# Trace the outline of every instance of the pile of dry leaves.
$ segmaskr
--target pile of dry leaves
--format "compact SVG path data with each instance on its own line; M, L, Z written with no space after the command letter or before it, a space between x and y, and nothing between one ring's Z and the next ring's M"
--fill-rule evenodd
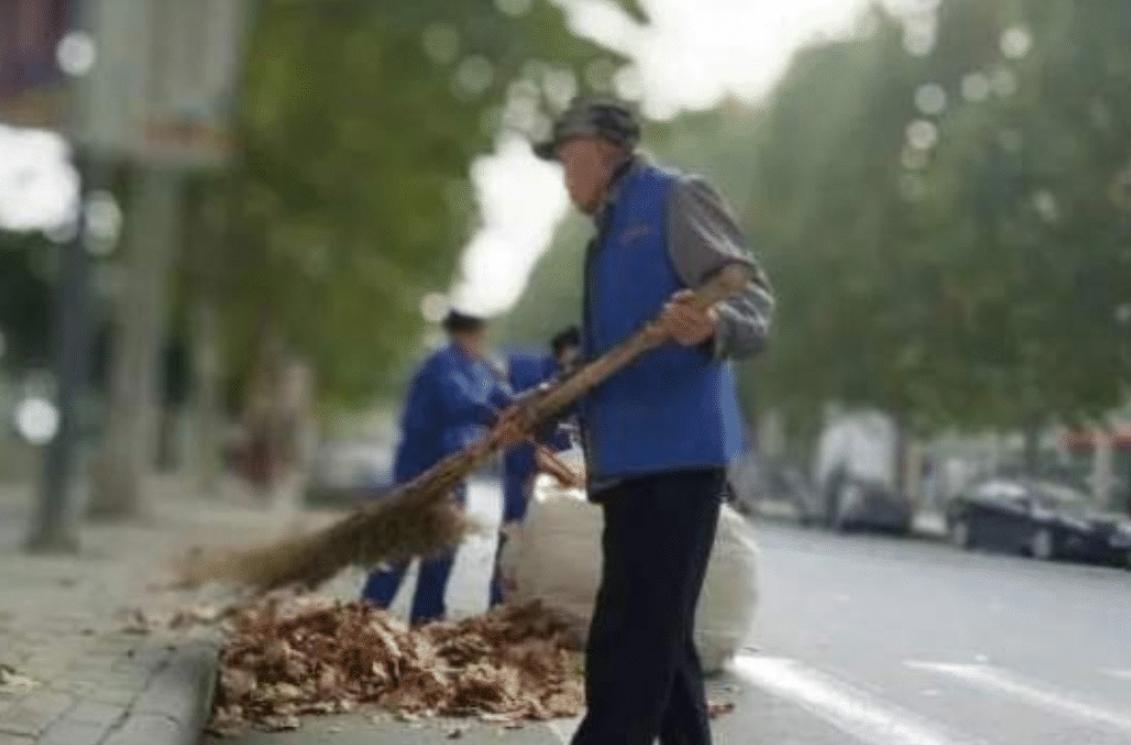
M537 604L501 608L482 616L410 630L385 613L364 603L304 597L288 600L270 598L233 614L227 619L228 640L221 656L220 686L211 729L224 735L252 726L267 729L297 728L300 715L350 711L361 705L372 705L406 716L471 716L502 723L572 716L580 712L584 702L577 643L569 623Z

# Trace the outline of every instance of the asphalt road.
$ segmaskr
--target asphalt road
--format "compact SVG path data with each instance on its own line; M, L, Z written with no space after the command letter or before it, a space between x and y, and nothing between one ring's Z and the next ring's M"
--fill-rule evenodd
M1040 563L1021 558L960 552L938 542L854 535L840 536L777 524L760 525L762 603L754 650L739 657L732 671L712 682L713 698L735 702L736 711L716 722L716 743L743 745L1103 745L1131 744L1131 571ZM264 745L446 742L452 725L440 722L419 728L361 717L310 719L299 732L223 741L235 745ZM563 722L504 734L479 724L462 734L463 743L559 744L568 741L573 723ZM483 544L460 558L465 567L460 597L474 605L480 592L467 590L490 549ZM472 507L490 516L495 498L491 489L481 486Z

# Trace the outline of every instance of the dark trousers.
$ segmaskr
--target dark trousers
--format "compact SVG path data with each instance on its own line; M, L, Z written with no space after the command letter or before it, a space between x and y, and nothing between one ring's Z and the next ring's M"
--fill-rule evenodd
M506 534L501 530L509 525L522 522L525 518L529 494L535 474L521 471L517 473L508 473L504 479L504 508L498 542L494 560L493 570L489 592L489 605L492 609L506 601L506 591L501 574L500 562L507 540Z
M414 625L446 619L445 596L448 582L454 564L455 552L450 552L442 556L421 562L410 612L410 621ZM386 610L395 598L408 568L407 561L370 573L362 592L362 598Z
M410 611L410 623L416 625L446 619L446 608L445 597L456 554L455 550L421 562ZM370 572L362 590L361 598L385 609L392 604L403 582L409 563L403 562ZM453 493L453 498L461 507L466 505L466 486L460 485Z
M670 473L629 480L598 495L606 517L603 538L604 565L586 653L586 686L587 712L573 740L573 745L651 745L658 736L661 745L708 745L711 740L702 672L693 640L694 616L715 535L725 484L725 474L721 469Z

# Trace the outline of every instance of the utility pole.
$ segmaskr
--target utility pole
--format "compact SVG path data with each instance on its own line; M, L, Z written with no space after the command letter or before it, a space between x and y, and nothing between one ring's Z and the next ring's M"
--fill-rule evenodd
M74 485L80 442L80 410L87 373L89 331L87 321L89 270L88 236L84 197L96 166L76 157L80 178L77 226L74 237L62 246L61 270L55 295L55 337L54 364L57 387L56 405L59 412L59 427L47 450L35 517L27 544L29 550L39 552L73 552L79 550L74 503Z
M60 43L57 52L60 68L70 77L66 115L62 128L71 145L78 181L74 236L61 247L60 273L55 293L54 324L54 369L57 388L56 397L59 425L46 453L35 512L26 545L29 551L47 553L71 553L79 549L75 503L75 477L78 467L81 432L80 410L88 371L89 331L87 322L89 274L88 226L85 196L101 181L102 163L81 154L78 144L83 96L92 57L82 54L82 47L89 42L89 20L83 4L78 4L70 21L70 30ZM80 48L78 54L66 55L63 48L67 43Z

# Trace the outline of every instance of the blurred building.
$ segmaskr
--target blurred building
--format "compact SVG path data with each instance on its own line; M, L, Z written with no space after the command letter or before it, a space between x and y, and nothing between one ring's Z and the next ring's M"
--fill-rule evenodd
M62 120L64 107L63 94L64 77L58 63L59 47L75 6L74 0L0 0L0 122L15 126L56 127Z

